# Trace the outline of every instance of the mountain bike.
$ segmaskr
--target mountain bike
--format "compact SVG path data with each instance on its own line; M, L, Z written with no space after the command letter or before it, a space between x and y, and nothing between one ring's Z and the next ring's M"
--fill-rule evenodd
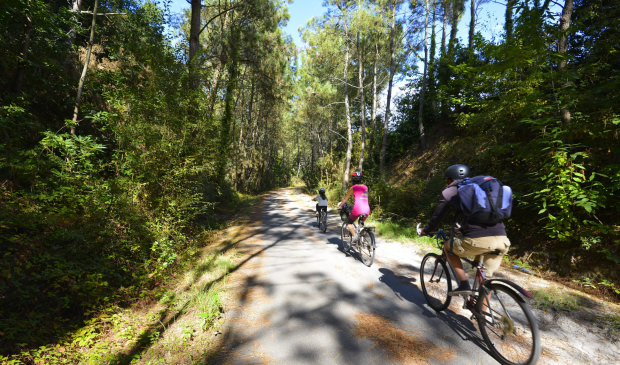
M503 279L487 279L485 275L485 268L482 261L484 255L499 255L499 249L480 255L480 262L461 257L475 269L474 283L470 294L462 294L464 301L464 308L472 312L471 321L475 318L483 338L494 356L500 363L508 365L519 364L536 364L541 352L541 340L536 320L522 297L532 298L531 294L513 282ZM438 312L448 308L453 297L447 294L452 290L452 278L456 276L446 257L442 244L448 240L443 230L439 230L435 235L436 244L443 254L429 253L424 256L420 266L420 277L423 293L429 306ZM421 226L418 224L418 234Z
M326 232L327 224L327 211L322 209L319 209L319 213L317 216L317 223L320 231L324 233Z
M364 221L367 215L360 215L357 220L357 224L353 223L356 233L359 238L359 242L355 243L351 242L352 238L348 228L348 213L346 205L340 210L341 219L343 220L341 231L341 248L345 253L350 251L355 247L357 249L360 259L365 265L370 267L374 261L375 251L376 245L374 233L374 227L369 227L364 225Z

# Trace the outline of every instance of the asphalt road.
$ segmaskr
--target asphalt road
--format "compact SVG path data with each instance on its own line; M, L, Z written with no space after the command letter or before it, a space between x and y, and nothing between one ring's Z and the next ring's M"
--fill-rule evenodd
M497 364L487 352L479 333L465 313L459 314L460 298L450 307L456 310L438 314L427 306L418 284L418 271L421 255L413 250L378 240L375 264L367 268L355 255L348 255L338 249L341 222L338 216L331 211L327 233L319 232L313 212L313 203L285 189L276 192L264 202L262 224L257 234L240 243L253 252L230 286L238 291L239 304L232 313L226 313L227 323L222 329L225 345L215 362L230 364Z

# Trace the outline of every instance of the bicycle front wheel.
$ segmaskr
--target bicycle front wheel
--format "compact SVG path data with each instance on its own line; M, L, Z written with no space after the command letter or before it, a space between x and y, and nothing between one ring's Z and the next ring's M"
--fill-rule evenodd
M527 305L516 292L501 284L489 284L487 290L488 306L485 298L479 298L477 303L478 321L481 334L491 351L499 362L506 365L527 364L535 364L540 356L541 348L540 334L534 317Z
M422 290L428 304L431 308L438 312L447 308L452 300L448 293L452 288L451 278L446 264L442 256L434 253L428 253L423 259L420 268L420 281L422 285Z
M348 251L350 246L350 242L352 238L347 226L346 222L342 224L341 233L341 243L340 247L344 252Z
M361 260L365 265L370 267L374 261L375 251L375 239L374 235L371 231L365 230L361 234L359 243L358 244L358 251L360 255Z

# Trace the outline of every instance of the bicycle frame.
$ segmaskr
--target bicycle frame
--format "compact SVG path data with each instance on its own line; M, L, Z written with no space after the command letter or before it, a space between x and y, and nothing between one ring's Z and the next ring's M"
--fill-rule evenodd
M358 224L354 223L352 223L356 232L357 236L361 235L364 230L368 230L369 231L374 232L374 227L366 227L363 220L361 220L362 216L360 216L357 220ZM373 242L373 248L377 249L376 248L376 244L377 243Z
M484 255L481 255L480 262L474 261L464 257L459 258L470 264L476 271L472 288L475 294L482 287L489 287L494 283L498 283L503 285L517 294L521 294L517 296L521 302L526 302L522 297L533 298L532 294L527 291L515 283L504 279L487 279L484 270L484 265L482 261ZM437 245L442 251L442 255L453 277L459 280L452 266L447 259L447 255L440 240L447 241L447 238L444 232L440 229L435 236ZM473 297L477 299L476 295Z
M494 283L498 283L505 286L515 292L527 298L533 298L532 294L527 291L518 285L510 281L503 279L490 279L485 281L483 285L485 286L489 286ZM521 296L517 296L521 302L525 302L525 301Z
M472 312L470 320L476 320L482 336L492 356L502 364L535 364L541 354L541 340L535 317L528 308L525 297L532 298L531 294L513 282L503 279L487 279L483 259L485 255L500 255L500 250L494 250L478 256L476 261L462 257L458 257L470 264L475 270L471 292L463 292L458 295L464 299L463 308ZM423 293L429 306L437 312L441 312L449 307L454 294L450 292L454 282L451 280L459 281L454 269L447 258L451 253L445 243L447 237L441 230L435 234L436 243L442 254L432 252L425 255L420 266L420 278Z

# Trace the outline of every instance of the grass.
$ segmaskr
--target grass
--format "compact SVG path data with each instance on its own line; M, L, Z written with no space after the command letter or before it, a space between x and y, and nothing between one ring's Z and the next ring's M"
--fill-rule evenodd
M415 224L414 222L405 222L401 223L390 220L384 220L382 221L374 219L371 215L366 224L376 227L376 233L380 236L385 239L393 240L401 242L405 244L411 244L428 251L437 248L435 239L431 237L421 237L417 235Z
M542 310L569 311L575 310L579 308L579 300L580 298L578 294L572 292L566 291L551 287L552 288L545 288L537 289L532 291L535 299L535 303L536 307Z
M609 332L613 334L616 339L620 334L620 314L608 314L610 315L605 315L600 317L601 321L607 325L609 329Z

